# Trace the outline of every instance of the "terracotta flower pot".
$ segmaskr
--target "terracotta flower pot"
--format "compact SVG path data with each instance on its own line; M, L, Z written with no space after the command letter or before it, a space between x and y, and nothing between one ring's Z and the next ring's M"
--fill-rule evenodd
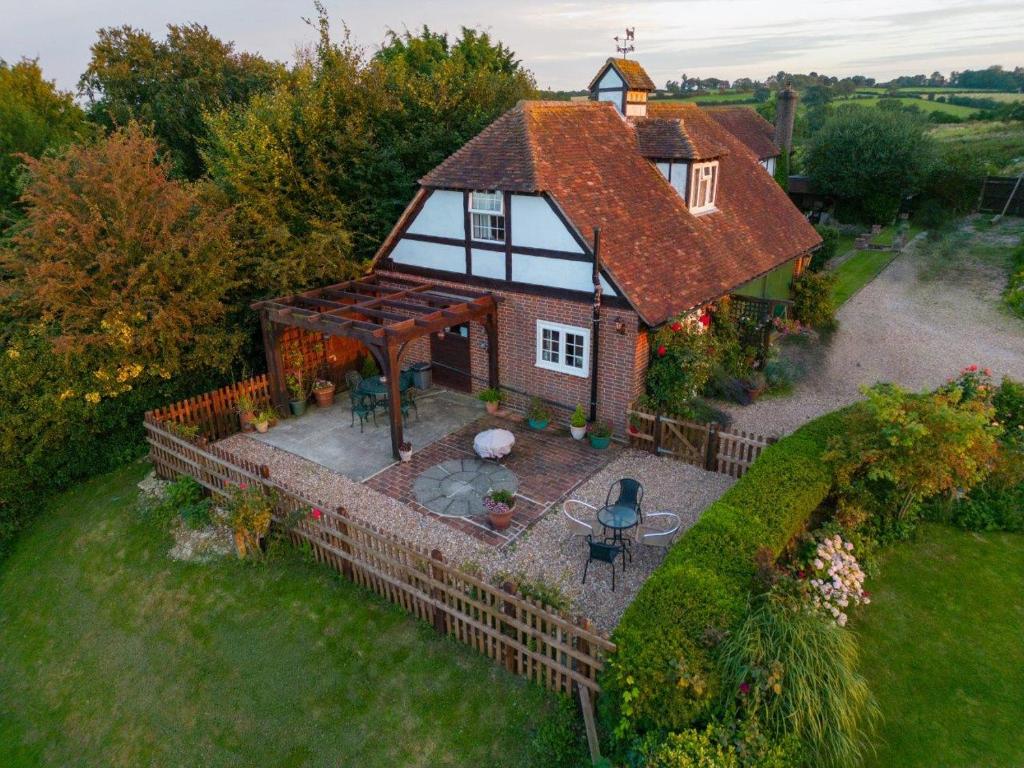
M244 411L239 414L241 431L251 431L253 428L253 424L255 417L255 413L252 411Z
M511 506L506 513L499 514L494 512L488 512L488 518L490 523L495 530L502 531L508 528L511 522L514 510Z
M488 401L484 403L488 414L496 414L498 411L500 403L496 401Z
M329 407L334 404L335 388L333 385L329 388L322 388L314 389L314 395L316 400L317 406L323 408Z
M257 432L262 434L267 432L270 426L268 421L255 421L254 425Z

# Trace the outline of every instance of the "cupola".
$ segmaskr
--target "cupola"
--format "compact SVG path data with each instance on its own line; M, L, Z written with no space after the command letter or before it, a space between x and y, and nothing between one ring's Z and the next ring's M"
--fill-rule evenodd
M655 85L638 61L622 58L609 58L589 84L590 98L595 101L606 101L614 104L619 113L626 117L645 117L647 113L647 102L649 94L655 90Z

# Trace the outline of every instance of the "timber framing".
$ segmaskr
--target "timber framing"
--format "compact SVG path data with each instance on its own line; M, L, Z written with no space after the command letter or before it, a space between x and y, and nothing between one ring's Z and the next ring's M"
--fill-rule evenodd
M375 274L279 298L255 302L250 307L260 313L272 401L282 408L287 404L286 370L280 347L281 331L286 327L296 327L324 335L353 338L364 344L379 364L389 388L389 404L400 403L400 356L406 344L415 339L444 331L448 327L472 321L480 322L487 334L489 361L489 385L498 387L497 301L492 293L466 288L454 288L429 281L420 281L393 274ZM403 439L401 407L389 407L393 451L396 458Z

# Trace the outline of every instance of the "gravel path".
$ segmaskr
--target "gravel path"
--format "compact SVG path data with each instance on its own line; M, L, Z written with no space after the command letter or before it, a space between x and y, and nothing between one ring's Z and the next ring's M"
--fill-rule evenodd
M580 539L571 540L558 504L511 546L501 548L485 545L473 537L418 512L384 494L312 462L239 433L218 444L238 456L268 466L272 475L327 506L344 506L354 516L429 547L441 549L447 561L471 567L491 578L509 574L557 588L571 602L571 611L589 617L598 630L609 634L652 570L661 562L662 552L653 548L634 546L634 560L616 574L616 592L611 591L609 565L597 562L591 567L586 585L581 583L586 552ZM624 477L635 477L645 485L644 509L648 511L667 510L681 515L684 530L695 522L702 511L736 481L728 476L707 472L687 464L629 449L581 485L571 496L597 506L602 505L612 481Z
M732 427L764 434L786 435L810 419L859 399L859 387L881 381L891 381L912 390L934 388L972 363L991 368L996 380L1005 375L1024 380L1024 322L1000 310L999 300L1007 278L1002 270L980 260L972 260L929 280L920 279L921 270L929 267L917 241L839 310L840 327L816 363L808 363L809 374L785 398L767 398L745 407L730 404L722 406L733 418ZM1005 244L1020 236L979 235L978 240Z

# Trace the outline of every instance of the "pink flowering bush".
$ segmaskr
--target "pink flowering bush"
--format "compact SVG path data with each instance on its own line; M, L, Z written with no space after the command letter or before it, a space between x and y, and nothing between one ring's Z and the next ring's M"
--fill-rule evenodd
M807 579L811 604L816 608L831 616L840 627L845 626L848 620L847 609L852 606L870 603L870 597L863 587L865 574L853 553L854 545L837 534L820 537L803 571Z

